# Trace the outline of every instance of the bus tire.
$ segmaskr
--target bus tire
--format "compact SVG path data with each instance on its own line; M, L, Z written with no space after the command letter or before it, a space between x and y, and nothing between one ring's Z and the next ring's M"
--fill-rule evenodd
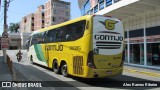
M52 65L54 65L52 67L54 72L57 74L59 74L59 69L58 62L59 61L55 60Z
M66 63L63 63L61 67L61 72L64 77L67 77L68 76L67 65Z

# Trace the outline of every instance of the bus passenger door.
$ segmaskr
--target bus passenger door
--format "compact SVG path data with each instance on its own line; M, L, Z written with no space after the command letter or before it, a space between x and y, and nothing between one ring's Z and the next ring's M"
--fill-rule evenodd
M44 52L47 65L49 66L49 54L48 41L48 33L50 32L46 31L44 35L44 42L45 44L44 45L45 49L44 50L46 51Z
M55 30L49 30L51 31L47 31L45 37L45 51L46 61L49 67L49 63L52 63L53 58L54 57L50 56L51 51L52 53L52 48L49 48L53 46L52 45L55 40L55 34L54 36L55 32L54 34ZM51 61L50 62L50 60L51 60Z

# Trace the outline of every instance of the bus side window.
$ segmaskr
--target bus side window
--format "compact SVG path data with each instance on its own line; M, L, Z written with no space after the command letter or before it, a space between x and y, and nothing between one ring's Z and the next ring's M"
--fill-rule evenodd
M46 34L46 41L47 43L54 42L55 42L55 37L54 39L55 35L54 34L55 30L51 30L47 32L49 33Z
M37 37L38 43L38 44L42 44L43 43L43 39L42 36L43 38L43 33L39 33Z
M67 41L68 41L72 38L71 37L69 30L66 32L66 38L65 36L66 40Z
M30 44L30 38L32 37L29 37L26 41L26 46L27 50L29 50Z
M38 44L37 35L35 35L37 34L33 35L31 43L31 45Z
M62 42L66 41L66 31L64 27L61 27L60 30L59 36L59 40Z
M75 37L76 35L75 39L77 39L83 36L85 28L85 21L81 21L76 23L75 23L74 27L75 33Z
M27 39L26 44L26 45L29 49L30 46L31 36Z
M56 42L56 34L55 36L56 32L55 34L56 30L52 30L52 35L51 33L52 41L52 42Z
M56 29L55 32L55 42L58 42L59 40L59 29Z
M70 25L68 25L64 28L66 28L65 32L66 30L66 41L72 41L74 39L74 35L73 26L71 23Z
M43 33L43 43L47 43L47 40L48 36L47 35L48 31L45 31L44 35Z
M41 36L42 40L42 43L45 43L46 33L46 31L42 33L42 38Z
M34 36L32 36L31 45L31 47L34 43Z
M66 40L69 41L73 41L78 39L82 37L84 33L85 27L85 22L86 22L84 19L83 21L77 22L73 24L67 25L66 28L67 29L66 32Z

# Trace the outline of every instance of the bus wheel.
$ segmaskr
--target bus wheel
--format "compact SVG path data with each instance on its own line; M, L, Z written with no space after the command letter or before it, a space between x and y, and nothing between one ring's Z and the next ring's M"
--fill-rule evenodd
M59 69L58 62L55 60L52 65L54 65L52 67L54 72L57 74L59 74Z
M61 68L61 72L63 76L67 77L68 76L67 65L65 62L64 64L62 64Z

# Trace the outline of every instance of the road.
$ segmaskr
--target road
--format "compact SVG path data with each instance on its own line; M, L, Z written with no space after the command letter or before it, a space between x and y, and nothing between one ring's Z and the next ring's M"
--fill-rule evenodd
M156 77L147 76L135 73L131 73L127 71L124 70L123 75L109 78L99 79L87 79L79 78L71 76L67 77L63 77L62 75L58 75L53 72L52 71L52 70L36 64L30 64L32 63L28 60L27 59L27 53L26 51L22 51L23 55L22 61L21 62L17 62L16 57L16 53L19 51L15 51L11 50L13 51L7 51L8 54L13 62L13 66L15 74L14 76L14 80L17 81L53 81L51 82L46 82L47 85L55 86L53 87L37 88L40 90L45 90L43 89L52 90L108 90L113 89L111 90L120 89L150 89L159 90L160 88L152 87L111 87L107 86L115 82L126 81L138 81L142 82L153 81L160 81L160 79ZM30 89L36 90L33 88L22 88L25 90L32 90ZM59 86L62 85L64 86Z

